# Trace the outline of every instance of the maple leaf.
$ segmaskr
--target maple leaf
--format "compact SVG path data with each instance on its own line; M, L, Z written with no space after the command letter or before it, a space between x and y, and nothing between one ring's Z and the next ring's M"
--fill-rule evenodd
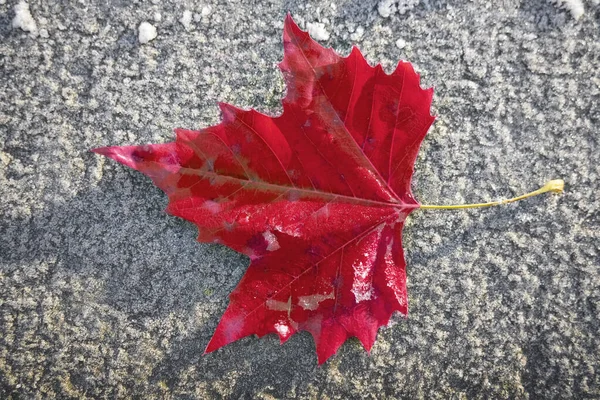
M223 244L248 256L251 261L247 271L230 297L230 303L205 351L210 352L245 336L277 333L282 343L297 331L309 331L314 338L319 363L323 363L350 337L357 337L368 352L372 348L379 327L386 325L395 312L407 315L406 271L401 238L404 221L409 213L419 207L410 189L414 161L421 143L434 118L429 114L433 91L420 88L419 77L409 62L400 62L392 74L385 73L381 66L370 67L356 46L346 58L314 42L288 15L283 26L284 60L279 64L287 86L282 116L274 117L221 104L222 123L197 131L176 128L176 141L164 144L99 148L94 151L144 173L170 197L167 212L196 224L199 230L198 241Z

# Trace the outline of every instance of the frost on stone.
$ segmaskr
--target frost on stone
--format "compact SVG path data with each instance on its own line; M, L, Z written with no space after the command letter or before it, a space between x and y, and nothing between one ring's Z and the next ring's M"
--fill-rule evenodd
M388 18L397 11L398 13L403 14L411 10L420 3L420 0L381 0L378 4L378 11L380 15L384 18Z
M138 38L140 43L144 44L149 42L157 37L157 29L151 24L147 22L142 22L139 26L138 30L139 32Z
M307 23L307 29L311 37L319 41L324 41L328 40L330 36L329 32L325 29L325 27L323 23L315 22L313 23Z
M212 9L210 5L208 5L201 8L201 14L203 17L207 17L212 13Z
M577 20L584 14L584 8L583 4L581 0L549 0L554 4L570 12L574 19Z
M37 32L37 26L35 20L30 12L28 3L24 1L20 1L20 2L14 6L15 16L12 21L13 28L19 28L24 31L33 33Z
M400 0L398 3L398 11L400 14L404 14L409 11L416 7L419 4L420 0Z
M389 18L396 10L396 4L395 6L396 1L392 0L381 0L378 4L378 11L381 17L385 18Z
M359 41L363 38L364 32L364 28L360 26L358 26L357 28L356 26L355 32L350 35L351 40L355 41Z
M186 30L190 30L192 26L191 27L192 17L192 12L188 10L186 10L183 12L183 16L179 19L179 22L183 25Z

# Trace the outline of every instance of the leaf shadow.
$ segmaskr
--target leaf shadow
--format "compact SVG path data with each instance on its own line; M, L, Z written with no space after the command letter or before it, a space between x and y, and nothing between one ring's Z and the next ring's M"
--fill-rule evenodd
M116 165L104 168L104 176L97 185L64 202L51 202L28 218L8 218L0 221L3 239L0 243L0 273L9 279L15 274L23 274L32 265L47 264L49 269L41 276L35 271L27 285L41 287L48 291L62 290L61 301L67 313L76 317L82 313L80 299L72 298L73 285L90 285L89 292L94 292L93 287L101 287L99 293L88 298L83 306L98 305L124 315L128 325L148 333L147 322L168 321L173 314L186 325L170 335L161 328L156 332L168 340L166 356L155 365L151 374L151 384L162 382L173 388L190 368L194 368L209 386L234 371L243 378L238 379L234 391L240 396L274 385L284 394L300 375L311 375L317 366L312 339L306 332L295 336L283 346L277 346L278 340L274 334L260 340L250 336L214 353L203 356L204 349L228 303L228 295L238 283L248 264L246 257L220 245L203 244L196 242L197 229L190 223L164 213L167 197L143 175ZM114 343L118 348L128 343ZM96 315L101 319L111 317Z
M166 198L148 179L118 166L118 173L112 174L112 167L104 174L113 175L101 180L98 186L89 189L64 202L50 202L28 218L6 218L0 221L0 229L4 232L0 247L3 273L9 276L27 265L38 262L48 263L49 267L43 284L51 286L54 279L77 278L89 278L101 283L103 294L94 299L116 310L124 312L133 320L159 316L174 312L190 313L198 303L207 302L231 290L241 275L246 262L244 257L222 246L201 244L195 241L197 231L193 225L165 213ZM213 293L207 294L206 288L214 288Z

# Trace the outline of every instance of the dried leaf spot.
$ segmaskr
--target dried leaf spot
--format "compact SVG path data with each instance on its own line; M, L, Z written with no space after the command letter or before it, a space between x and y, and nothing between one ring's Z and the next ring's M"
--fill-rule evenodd
M370 277L371 268L370 263L358 262L352 265L354 272L354 278L352 287L351 292L354 294L356 303L363 301L371 300L373 294L373 290L372 283Z
M374 298L373 277L373 271L377 253L378 239L383 229L383 226L379 226L374 235L366 239L367 241L364 246L364 252L361 257L356 258L352 266L354 274L354 278L351 291L354 295L357 303L364 301L370 300Z
M202 208L203 208L209 211L210 213L214 214L218 214L221 210L221 205L218 203L212 200L207 200L202 204Z
M289 313L291 310L291 295L286 302L276 300L272 299L267 299L266 302L266 306L269 310L278 311L284 311Z
M304 309L304 310L308 310L313 311L318 309L320 303L326 300L335 298L333 290L331 293L325 295L321 294L316 294L305 296L300 296L298 299L298 305Z

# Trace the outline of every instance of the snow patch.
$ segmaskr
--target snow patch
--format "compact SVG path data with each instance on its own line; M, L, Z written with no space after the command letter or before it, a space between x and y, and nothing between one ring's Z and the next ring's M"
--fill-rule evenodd
M147 22L143 22L139 25L138 32L139 32L138 37L139 42L142 44L148 43L157 37L157 29L151 24Z
M310 23L307 23L307 29L310 36L314 39L318 41L324 41L328 40L330 36L329 32L325 29L325 25L322 23L316 22L312 23L308 22Z
M549 0L553 3L560 7L565 9L569 11L575 20L577 20L583 15L585 10L583 4L581 0Z
M186 10L183 12L183 16L179 19L179 22L183 25L186 30L190 30L192 26L191 27L192 17L192 12L188 10Z
M265 231L264 233L263 231L263 236L267 243L267 251L275 251L279 249L280 247L276 236L273 232L269 231Z
M37 26L35 20L30 12L28 3L24 1L20 1L19 3L14 6L15 16L12 21L12 28L19 28L24 31L33 33L37 32Z
M309 310L313 311L317 309L319 305L319 303L325 300L330 299L335 299L334 292L333 290L332 292L326 295L319 294L315 294L306 296L300 296L298 299L298 305L302 307L305 310Z

